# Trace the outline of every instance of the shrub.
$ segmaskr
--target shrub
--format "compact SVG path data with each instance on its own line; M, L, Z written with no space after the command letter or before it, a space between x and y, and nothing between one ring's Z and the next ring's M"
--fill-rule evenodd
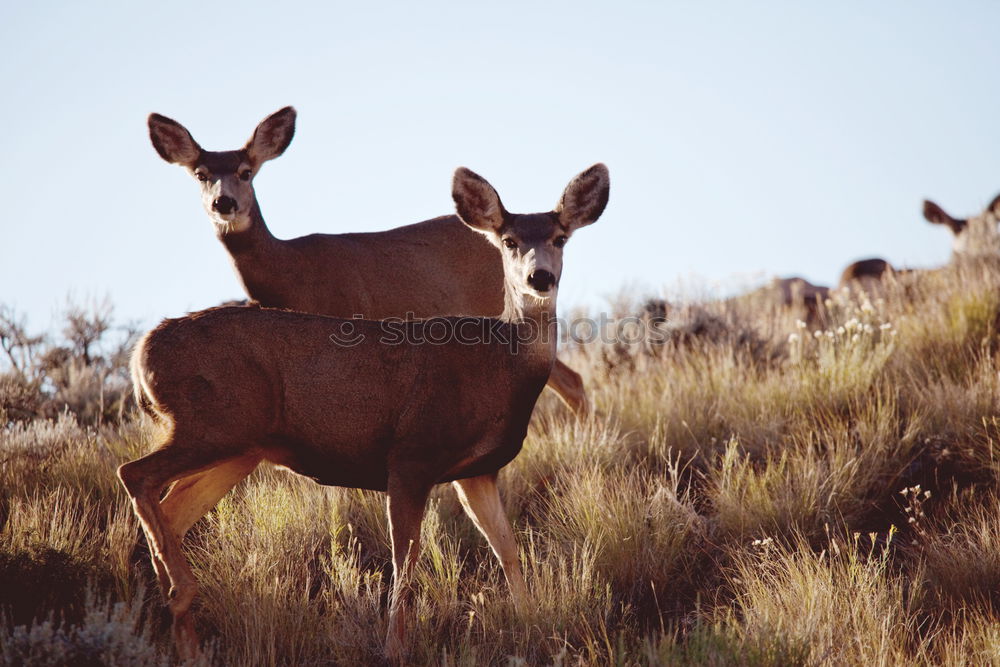
M65 324L60 338L53 341L45 335L29 335L25 321L11 308L0 306L0 347L5 353L7 369L0 367L0 426L37 418L54 418L64 412L71 412L81 423L92 425L119 422L129 405L131 395L127 356L138 334L134 326L114 327L113 309L106 300L85 307L69 302L63 315Z

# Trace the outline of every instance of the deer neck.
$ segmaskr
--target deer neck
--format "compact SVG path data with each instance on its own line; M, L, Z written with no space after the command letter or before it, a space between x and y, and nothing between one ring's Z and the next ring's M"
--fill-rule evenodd
M286 277L277 275L271 267L277 259L280 266L285 243L272 235L264 220L255 197L250 214L251 224L245 231L225 233L217 230L217 235L230 255L236 271L240 278L249 297L267 306L279 306L283 304L270 303L274 300L271 292L276 281Z
M558 335L556 315L556 296L545 299L541 299L525 291L520 284L505 276L504 290L505 294L505 307L500 319L508 323L518 330L517 336L519 352L526 352L533 358L550 369L556 358Z

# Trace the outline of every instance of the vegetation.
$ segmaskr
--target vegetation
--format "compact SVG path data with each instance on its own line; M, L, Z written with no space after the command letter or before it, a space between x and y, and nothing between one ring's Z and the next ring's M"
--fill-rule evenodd
M54 340L44 335L30 334L24 320L12 308L0 306L0 394L0 426L39 418L52 419L65 412L71 412L80 423L91 426L117 422L124 417L131 395L128 373L128 355L138 333L134 326L114 326L112 307L106 300L83 306L70 302L64 310L61 337Z
M501 473L501 490L517 531L534 609L524 617L515 616L499 566L447 485L436 490L427 510L409 640L415 665L545 664L630 665L1000 664L1000 466L993 451L1000 432L1000 265L988 263L902 276L875 299L838 293L828 304L819 330L796 323L797 314L760 295L683 306L615 304L621 314L645 313L621 326L647 328L657 336L581 343L569 348L568 364L584 373L597 414L588 420L576 421L548 395L542 397L522 454ZM114 476L115 466L144 452L158 436L153 425L133 415L117 420L92 390L56 410L10 408L55 400L61 386L37 364L14 366L20 381L2 385L5 427L0 433L0 656L5 664L172 664L165 615L136 521ZM378 664L392 567L381 494L322 487L290 474L262 467L194 528L185 543L204 591L195 609L209 664Z

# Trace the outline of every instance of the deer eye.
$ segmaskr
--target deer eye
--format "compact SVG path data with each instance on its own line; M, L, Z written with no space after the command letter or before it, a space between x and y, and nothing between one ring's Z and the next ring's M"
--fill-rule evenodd
M195 172L195 176L199 182L205 182L209 179L208 178L207 174L199 171L200 172Z
M568 240L568 237L564 235L560 235L553 240L553 245L557 248L561 248L565 245Z
M504 247L511 249L517 249L517 244L511 237L507 237L502 240Z
M248 181L252 178L252 173L250 169L245 169L239 173L239 178L244 181Z

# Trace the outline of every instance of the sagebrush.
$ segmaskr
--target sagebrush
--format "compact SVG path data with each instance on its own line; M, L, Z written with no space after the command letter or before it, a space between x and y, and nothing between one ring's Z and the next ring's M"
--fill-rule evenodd
M657 340L568 344L564 359L585 376L596 415L578 422L550 397L542 397L522 454L501 473L502 492L517 532L534 609L525 616L515 615L498 566L447 485L436 490L427 508L410 638L414 664L758 665L821 664L1000 664L1000 557L1000 470L993 448L1000 434L1000 267L986 262L890 279L879 297L835 293L811 327L802 315L757 296L644 310L663 330ZM6 664L158 664L172 661L162 607L138 528L114 475L115 466L142 453L155 438L154 426L126 413L120 423L63 410L8 418L0 439L0 590L4 591L0 651ZM391 568L382 494L322 487L280 470L261 469L227 496L189 535L186 544L203 592L196 612L211 664L377 664L380 657ZM642 305L612 304L620 313L643 315Z

